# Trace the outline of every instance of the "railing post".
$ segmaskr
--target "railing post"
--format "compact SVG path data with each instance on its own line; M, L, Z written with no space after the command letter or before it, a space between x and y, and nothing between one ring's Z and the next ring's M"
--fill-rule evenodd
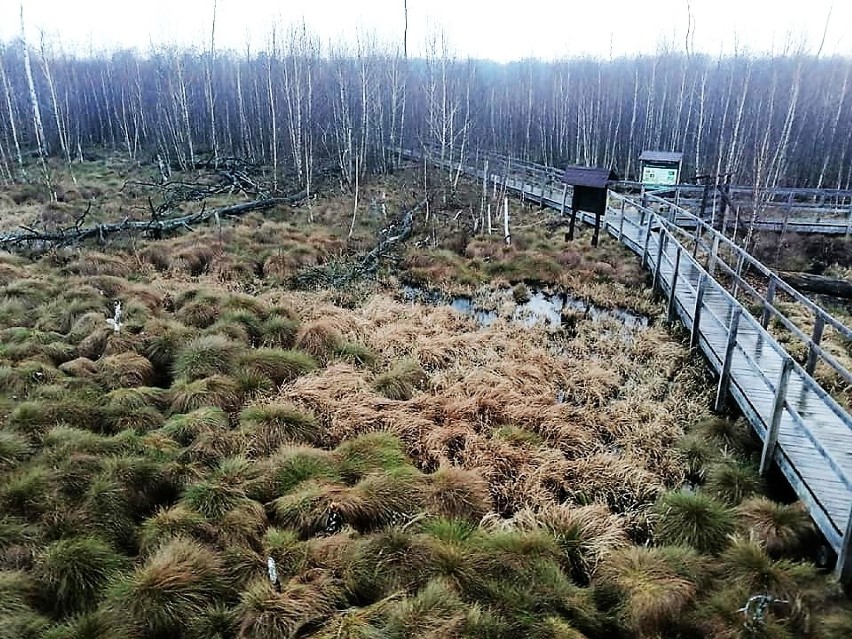
M658 245L656 257L656 264L653 276L652 287L652 291L656 290L660 285L660 272L664 243L665 232L663 228L661 228L658 239Z
M768 427L761 457L759 472L761 476L765 475L771 463L777 443L779 429L784 407L789 379L793 366L793 360L788 354L783 361L778 383L776 388L771 421Z
M732 297L737 298L738 291L741 278L742 268L743 268L745 259L744 254L740 253L735 270L735 275L733 283L732 292Z
M847 223L847 227L845 235L845 239L848 241L852 235L852 203L850 203L848 218Z
M707 270L710 276L715 276L715 274L718 256L719 242L719 235L714 233L714 236L711 249L711 253L708 259Z
M706 285L706 274L703 272L700 273L693 316L693 321L690 339L690 349L694 348L699 344L700 328L700 324L701 312Z
M818 359L818 355L817 348L820 344L825 326L825 321L823 315L819 314L816 318L810 344L808 350L808 356L806 364L806 371L811 377L814 373Z
M730 374L734 350L737 342L737 334L742 311L742 307L736 305L733 309L730 322L725 353L719 381L714 409L717 413L722 411L730 384Z
M694 244L692 254L692 258L697 258L698 247L700 242L702 226L699 220L696 224L696 229L694 237Z
M848 583L852 577L852 509L850 509L850 514L848 518L844 536L841 541L841 548L836 562L834 574L837 580L841 583Z
M771 277L769 282L762 315L761 318L761 324L762 328L766 329L768 325L771 315L771 309L773 306L777 283L776 277Z
M646 231L642 256L642 262L641 264L642 268L646 268L646 265L650 270L650 265L648 262L648 251L651 233L652 231L652 219L649 215Z
M676 289L678 280L682 249L680 245L678 245L676 253L675 261L668 302L667 315L669 323L674 322L675 316Z
M622 242L624 237L623 230L625 218L625 214L626 200L622 198L620 215L619 219L618 238L619 242Z
M561 203L560 214L563 218L565 215L567 196L567 183L563 185L563 189Z

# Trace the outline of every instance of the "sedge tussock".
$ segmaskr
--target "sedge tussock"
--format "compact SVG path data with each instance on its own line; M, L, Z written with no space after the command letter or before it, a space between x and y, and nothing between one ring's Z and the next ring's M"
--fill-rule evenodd
M389 399L402 401L410 399L415 391L424 389L428 383L428 376L421 366L414 360L400 360L389 371L376 377L373 384L375 390Z
M250 455L257 457L267 457L286 443L317 443L321 436L317 420L311 415L290 404L257 404L245 408L240 414L241 429L245 432L248 441Z
M314 357L307 353L299 350L287 350L267 348L258 348L245 353L240 360L240 367L243 372L251 372L269 379L274 386L278 386L286 382L290 382L299 377L308 373L318 367Z
M47 547L38 557L35 572L39 581L49 594L53 609L60 615L87 610L97 605L104 587L125 564L125 559L115 552L109 545L94 537L79 537L57 541Z
M596 577L596 583L613 587L617 590L623 599L620 607L620 614L626 626L639 636L653 636L665 632L667 625L683 616L693 604L699 591L699 581L682 572L684 567L676 566L664 548L631 547L614 553L600 565Z
M575 502L581 504L596 502L607 504L613 512L620 513L636 510L653 503L663 486L659 478L636 463L627 456L618 456L608 453L598 453L585 458L570 461L564 480L565 489Z
M282 592L276 592L266 579L252 583L243 594L237 610L237 617L239 621L239 636L248 639L275 639L298 636L306 627L318 625L332 615L343 598L342 590L337 582L322 572L317 572L302 580L293 579L283 587Z
M737 508L738 528L748 536L764 546L769 554L773 556L796 552L802 545L804 541L813 535L814 527L804 507L799 503L787 505L777 503L762 497L755 497L743 501Z
M475 522L480 521L491 508L491 499L488 485L478 472L444 466L428 477L427 507L430 512L443 517L469 520Z
M324 319L305 323L299 328L295 343L298 348L321 362L326 362L342 345L344 341L341 331L329 320Z
M674 491L662 495L655 508L658 519L655 528L655 536L660 543L676 545L681 544L690 546L703 553L714 554L723 550L729 542L729 537L734 531L734 518L732 510L723 503L708 495L683 491Z
M224 575L220 560L211 550L194 541L178 537L167 542L153 553L148 560L131 574L112 587L107 603L108 608L114 621L116 636L125 631L147 635L170 636L180 636L184 628L203 614L210 602L222 593Z
M204 434L213 433L222 433L227 430L229 424L228 415L221 408L213 407L202 407L187 413L172 415L163 427L162 432L184 446L188 446L199 437Z
M143 552L150 552L163 545L170 539L179 537L196 540L202 543L213 541L215 529L202 514L186 504L179 503L171 507L159 509L142 523L139 536L140 546Z
M143 356L135 353L126 352L104 357L97 362L97 380L106 388L111 389L148 386L154 380L154 368L151 362Z
M219 374L228 374L233 368L241 349L240 345L221 335L202 335L191 340L183 347L177 351L171 373L177 378L182 378L191 381Z
M171 409L173 413L183 413L209 406L217 407L225 411L234 411L240 403L239 388L235 381L228 377L219 375L215 375L204 379L194 381L184 380L177 380L172 387L172 398Z
M613 552L627 548L630 542L622 519L600 504L581 507L570 507L562 505L550 505L538 510L526 508L518 512L511 521L512 526L522 530L545 530L552 534L563 551L570 571L579 580L586 583L593 577L598 566Z

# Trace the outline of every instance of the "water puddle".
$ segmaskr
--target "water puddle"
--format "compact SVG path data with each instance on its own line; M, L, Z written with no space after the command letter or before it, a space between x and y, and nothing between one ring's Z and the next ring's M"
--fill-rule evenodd
M527 301L516 302L512 289L488 290L474 296L448 296L436 291L405 285L402 289L402 297L405 301L425 303L432 305L447 305L455 310L476 320L481 326L486 327L494 323L499 317L505 317L529 327L541 324L551 328L558 328L570 320L568 316L581 316L595 321L614 319L631 329L646 328L649 323L649 317L623 309L606 309L563 292L552 293L541 290L529 290Z

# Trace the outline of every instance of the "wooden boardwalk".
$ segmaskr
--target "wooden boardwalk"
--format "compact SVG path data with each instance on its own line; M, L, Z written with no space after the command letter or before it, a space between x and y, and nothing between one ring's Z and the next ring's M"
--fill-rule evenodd
M667 299L669 320L679 319L690 332L692 346L699 347L718 376L716 408L721 409L727 397L734 398L763 444L760 472L764 475L773 463L781 470L837 556L835 575L845 582L852 578L852 417L811 377L818 362L831 367L846 382L852 383L852 374L819 345L826 325L852 340L852 331L809 300L782 282L767 268L688 211L656 197L657 210L628 197L612 193L618 206L610 207L602 223L607 232L638 254L653 276L653 283ZM462 172L507 191L565 214L570 192L547 171L529 177L529 171L493 173L485 166L461 166ZM770 318L775 320L807 345L808 361L803 368L766 330ZM807 335L787 317L775 302L776 291L781 291L810 311L815 319L812 334ZM755 317L737 300L737 290L745 290L763 304L762 318ZM741 274L744 266L767 278L766 292L756 290ZM727 265L721 255L720 245L736 258L736 266ZM720 273L733 283L733 296L719 278ZM685 220L692 222L692 233L677 225ZM593 223L593 216L580 214L584 221Z
M777 464L838 556L837 575L846 579L850 576L849 542L852 529L852 419L785 350L766 330L759 319L754 317L699 263L659 216L640 214L635 207L627 205L622 211L611 211L606 221L607 230L640 256L652 272L655 284L666 296L671 319L678 317L690 332L692 343L700 348L720 378L717 393L717 406L721 405L726 392L734 398L764 444L760 472L765 473L771 463Z

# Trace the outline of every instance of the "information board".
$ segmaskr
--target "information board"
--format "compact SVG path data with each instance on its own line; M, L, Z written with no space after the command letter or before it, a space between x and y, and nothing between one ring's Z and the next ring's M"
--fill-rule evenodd
M678 170L675 168L664 168L658 167L644 166L642 176L642 183L646 185L659 185L672 186L678 184Z

